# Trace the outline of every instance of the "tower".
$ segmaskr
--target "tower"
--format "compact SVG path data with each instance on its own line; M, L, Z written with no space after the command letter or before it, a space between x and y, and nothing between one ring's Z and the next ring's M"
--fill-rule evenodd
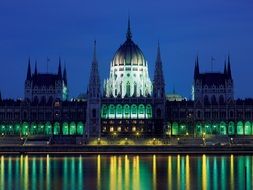
M211 71L211 72L200 73L199 69L199 65L198 56L195 62L194 77L193 87L192 92L192 99L194 100L195 104L199 106L210 105L222 105L227 104L232 102L234 98L233 93L233 81L231 71L230 61L230 57L228 55L227 64L225 60L224 68L223 72L215 72Z
M24 94L27 99L31 99L32 94L31 93L32 83L31 78L32 80L31 68L30 59L29 57L27 71L27 76L25 82L25 90Z
M225 97L227 98L225 98L227 103L231 103L234 99L233 84L232 72L231 71L230 56L228 56L227 70L226 77L227 75L226 85L225 83L226 89L226 93Z
M86 127L87 131L86 132L88 137L100 137L101 130L100 127L100 112L101 100L100 83L100 79L98 69L98 65L96 55L96 41L94 41L94 47L93 58L90 73L87 95L87 104Z
M161 56L160 51L160 46L158 42L157 54L155 66L155 70L153 84L153 103L154 121L155 119L154 127L154 131L158 134L163 132L164 128L165 108L166 95L165 94L165 85L163 72Z
M67 74L66 65L64 65L63 78L63 95L62 93L63 97L62 98L64 101L68 99L68 91L67 78Z

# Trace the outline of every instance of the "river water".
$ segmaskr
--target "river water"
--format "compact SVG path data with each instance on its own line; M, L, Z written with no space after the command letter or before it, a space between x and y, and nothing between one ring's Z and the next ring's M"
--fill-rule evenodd
M136 190L141 189L145 190L154 189L160 190L167 189L183 189L187 190L208 189L229 189L233 190L246 189L253 189L253 156L240 156L232 155L222 156L196 155L103 155L61 156L47 155L43 156L23 155L12 156L4 155L0 155L0 189L18 189L22 190L57 189L69 190L94 189L122 190L131 189Z

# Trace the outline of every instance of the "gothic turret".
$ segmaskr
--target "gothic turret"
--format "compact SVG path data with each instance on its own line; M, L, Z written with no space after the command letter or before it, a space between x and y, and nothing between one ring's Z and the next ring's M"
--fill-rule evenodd
M165 85L163 73L162 62L160 52L160 47L158 42L157 54L155 66L154 80L153 83L153 94L155 98L164 98L165 96Z
M230 56L228 56L228 64L227 73L229 78L232 79L231 69L230 62Z
M94 43L94 48L93 57L90 74L87 96L87 104L86 127L87 125L86 131L87 137L100 137L101 133L100 125L100 110L101 102L100 83L100 79L98 69L98 65L96 55L96 40Z
M165 123L165 114L166 116L165 109L165 102L166 98L165 93L165 85L163 73L162 63L160 51L160 46L158 42L157 54L155 66L154 80L153 83L153 111L154 115L153 118L155 121L154 125L154 129L155 133L159 134L163 132L164 131Z
M89 81L88 92L89 97L97 98L100 97L100 79L98 69L98 65L96 55L96 41L94 41L94 48L92 64L91 68Z
M64 65L63 79L63 80L65 84L66 86L67 84L67 76L66 65Z
M31 80L31 71L30 58L29 58L28 62L27 75L26 80Z
M224 74L227 75L227 68L226 59L224 62Z
M128 18L128 27L126 35L127 40L131 40L132 36L130 24L130 18Z
M61 62L61 58L59 58L58 72L58 76L61 80L62 79L62 75Z
M199 75L199 64L198 55L195 62L194 75L194 79L197 79Z
M37 60L35 60L35 66L34 75L36 76L38 74L37 67Z

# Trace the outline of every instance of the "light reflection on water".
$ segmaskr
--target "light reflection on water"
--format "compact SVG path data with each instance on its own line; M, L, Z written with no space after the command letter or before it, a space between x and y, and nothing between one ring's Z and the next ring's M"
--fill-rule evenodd
M120 155L114 156L104 155L82 156L65 156L61 157L52 155L40 156L25 155L15 156L8 156L0 155L0 189L21 189L26 190L30 189L34 190L45 189L49 190L54 189L74 189L78 190L85 189L113 189L121 190L132 189L181 189L185 190L196 189L232 189L230 190L245 189L245 184L248 190L253 188L253 156L237 156L233 155L223 156L214 156L202 155L198 156L180 155Z

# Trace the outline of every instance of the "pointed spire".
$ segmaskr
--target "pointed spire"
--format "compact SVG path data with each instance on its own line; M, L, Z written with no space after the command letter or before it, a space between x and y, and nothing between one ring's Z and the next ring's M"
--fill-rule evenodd
M130 19L130 15L128 18L128 27L126 35L127 40L131 40L132 36L131 30Z
M226 60L225 58L224 65L224 74L227 75L227 65Z
M96 41L94 41L94 47L93 58L91 68L89 82L88 93L89 97L96 98L98 98L100 95L100 79L98 69L98 65L96 55Z
M94 44L93 57L93 62L96 62L96 40L94 40Z
M62 78L62 74L61 63L61 58L59 56L59 60L58 71L58 77L61 78Z
M158 40L157 54L156 62L161 62L161 58L160 49L160 44Z
M160 45L158 41L157 54L157 56L155 66L154 81L153 87L154 85L154 97L163 98L165 97L165 85L163 73L162 60L161 61Z
M64 64L64 66L63 79L66 86L67 84L67 77L66 64Z
M198 54L195 61L194 77L196 79L198 77L199 73L199 61Z
M232 76L231 72L230 59L230 55L228 55L228 64L227 68L228 66L227 71L228 77L231 78Z
M35 60L35 68L34 75L37 75L38 74L37 69L37 60Z
M30 60L30 56L28 62L27 75L26 80L31 80L31 69Z

